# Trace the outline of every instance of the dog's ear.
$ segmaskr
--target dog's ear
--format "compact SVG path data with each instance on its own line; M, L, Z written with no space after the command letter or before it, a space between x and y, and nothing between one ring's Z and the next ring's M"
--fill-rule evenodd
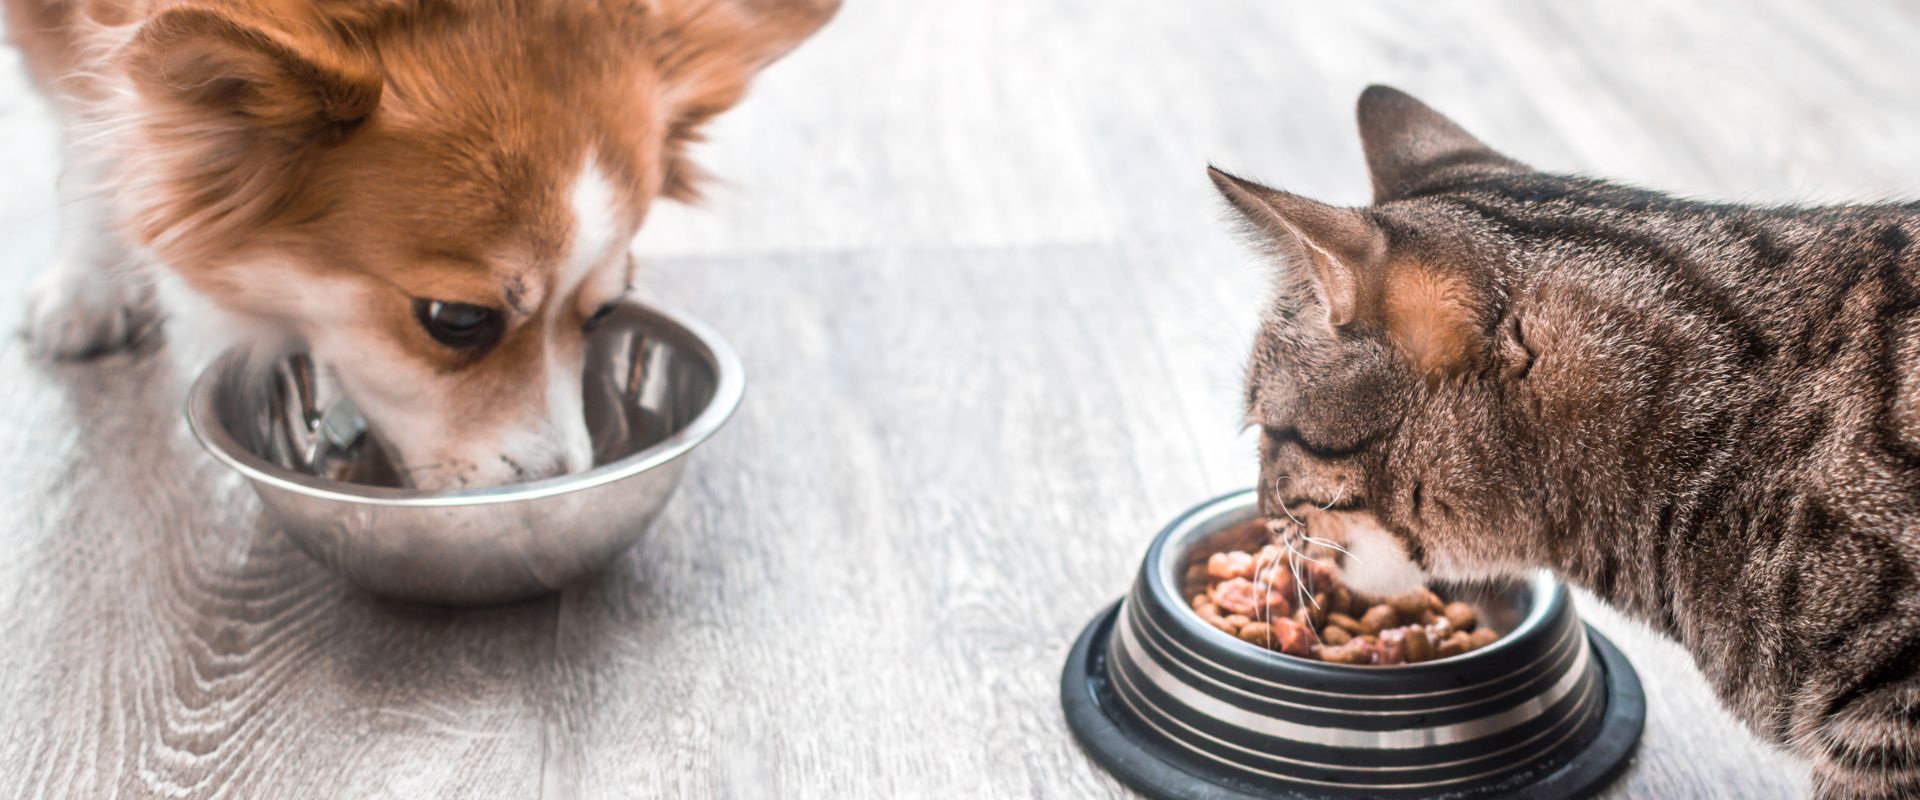
M142 97L171 110L193 111L202 128L211 126L291 145L332 142L351 132L372 114L380 101L382 78L378 68L318 27L305 31L283 20L275 24L239 16L222 9L189 5L169 9L143 24L125 50L125 67Z
M669 103L665 177L662 194L681 201L697 200L700 173L686 158L686 146L700 139L699 128L708 120L740 101L755 73L787 53L831 20L841 0L640 0L651 20L648 49L656 55L660 77Z

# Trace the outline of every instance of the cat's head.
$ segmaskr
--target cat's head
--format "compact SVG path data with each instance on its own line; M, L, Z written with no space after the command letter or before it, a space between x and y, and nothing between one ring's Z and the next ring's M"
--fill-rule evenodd
M1211 177L1276 265L1276 287L1252 352L1246 395L1248 421L1261 429L1261 503L1269 515L1290 514L1306 522L1307 532L1348 546L1348 579L1364 590L1383 592L1410 587L1432 574L1463 577L1507 572L1537 561L1539 544L1519 529L1540 522L1532 509L1540 481L1522 471L1533 430L1566 417L1552 404L1585 402L1599 377L1580 353L1605 344L1576 341L1589 321L1556 310L1577 300L1524 296L1552 248L1534 247L1528 235L1472 209L1475 193L1493 192L1514 201L1515 191L1564 190L1578 181L1542 175L1492 150L1421 102L1388 87L1371 87L1361 96L1357 117L1375 192L1375 205L1356 209L1331 206L1212 170ZM1538 359L1543 344L1559 348L1552 359Z

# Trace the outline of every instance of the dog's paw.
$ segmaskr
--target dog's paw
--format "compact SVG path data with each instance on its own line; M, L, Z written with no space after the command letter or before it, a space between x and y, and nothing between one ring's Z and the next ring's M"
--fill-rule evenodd
M154 318L151 292L96 269L63 265L45 272L28 292L24 332L30 351L39 356L60 359L84 359L125 349L143 333Z

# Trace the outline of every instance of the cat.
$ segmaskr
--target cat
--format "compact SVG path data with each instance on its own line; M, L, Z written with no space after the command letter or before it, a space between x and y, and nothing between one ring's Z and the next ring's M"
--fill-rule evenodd
M1354 551L1348 578L1377 593L1407 587L1429 577L1476 578L1546 567L1685 645L1727 708L1760 736L1810 758L1817 798L1920 797L1920 274L1920 204L1768 208L1698 202L1594 179L1541 173L1493 150L1432 109L1396 89L1374 86L1360 96L1357 119L1375 196L1371 207L1338 208L1210 169L1248 235L1275 262L1276 287L1251 353L1245 399L1250 422L1260 427L1261 508L1271 515L1286 510Z

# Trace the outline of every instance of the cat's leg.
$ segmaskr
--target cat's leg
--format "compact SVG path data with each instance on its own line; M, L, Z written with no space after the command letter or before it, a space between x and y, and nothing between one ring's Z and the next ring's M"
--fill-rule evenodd
M121 349L131 343L148 325L154 314L150 281L140 273L134 253L117 239L111 224L103 166L71 143L73 132L69 129L65 169L56 188L59 206L56 257L28 291L24 330L31 351L44 356L67 359L85 358Z
M1821 800L1890 800L1894 798L1920 798L1920 680L1910 679L1862 694L1827 716L1810 743L1815 751L1813 767L1813 796Z

